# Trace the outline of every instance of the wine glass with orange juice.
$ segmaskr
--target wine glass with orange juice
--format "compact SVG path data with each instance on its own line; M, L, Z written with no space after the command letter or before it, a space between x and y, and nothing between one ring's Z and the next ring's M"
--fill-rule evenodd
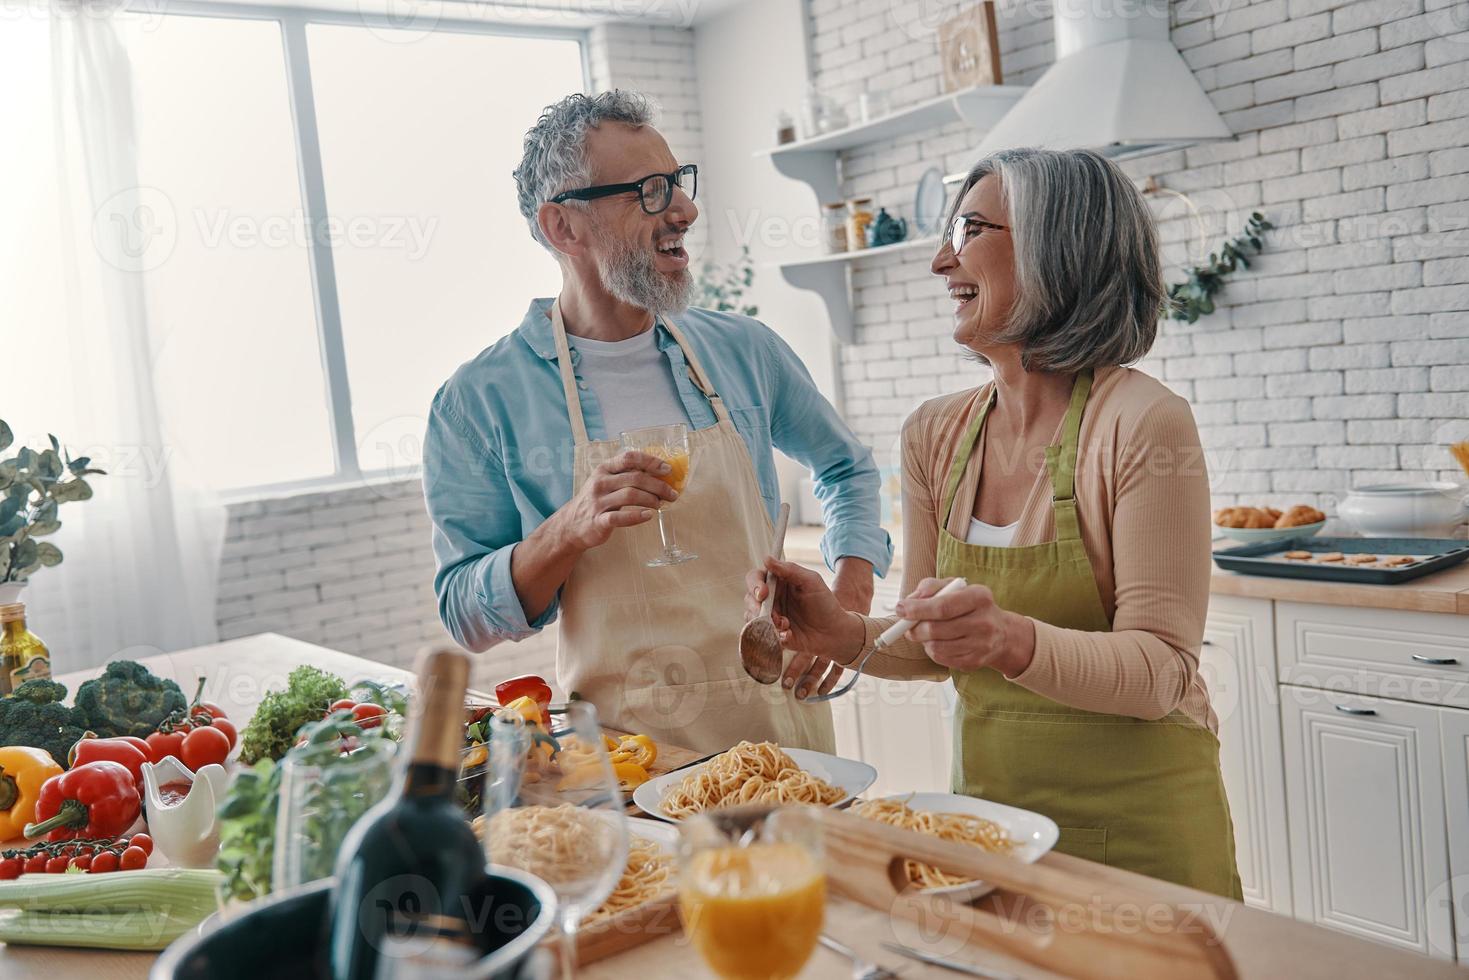
M623 449L640 451L660 458L670 465L670 473L658 477L680 494L684 493L690 473L691 459L687 427L684 423L625 431L620 433ZM662 553L646 562L649 568L674 565L696 559L698 555L683 549L677 543L671 521L661 506L656 512L659 531L663 546Z
M680 911L686 933L712 972L723 980L783 980L797 976L813 952L823 927L826 889L819 821L812 808L748 806L723 809L691 817L681 823Z

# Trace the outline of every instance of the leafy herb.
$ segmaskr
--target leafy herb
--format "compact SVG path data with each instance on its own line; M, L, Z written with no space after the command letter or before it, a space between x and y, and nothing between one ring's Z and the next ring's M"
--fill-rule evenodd
M89 499L94 493L84 477L106 471L90 467L90 457L71 458L55 436L50 435L50 447L39 452L29 448L20 448L15 456L0 461L0 582L26 582L31 574L43 567L55 566L63 560L62 552L53 542L34 540L54 533L62 527L56 511L61 503ZM0 419L0 452L14 443L13 431Z
M1171 284L1168 291L1170 315L1172 319L1194 323L1202 316L1215 312L1214 295L1223 288L1225 277L1235 271L1238 266L1251 268L1246 253L1249 249L1258 254L1262 249L1262 233L1275 227L1258 212L1253 212L1246 223L1244 234L1226 242L1217 253L1211 253L1207 264L1186 269L1188 278L1185 282Z
M291 748L301 727L309 722L320 720L333 701L347 697L347 687L340 677L308 665L303 665L290 672L286 690L267 693L260 702L253 717L241 734L240 762L250 766L262 759L279 759Z

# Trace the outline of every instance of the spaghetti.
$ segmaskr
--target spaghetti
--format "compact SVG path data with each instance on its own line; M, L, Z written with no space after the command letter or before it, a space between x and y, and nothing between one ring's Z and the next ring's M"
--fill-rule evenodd
M537 875L558 891L564 888L578 889L597 877L614 845L615 826L592 811L569 804L554 806L529 806L501 811L488 818L476 818L475 830L482 838L489 835L491 860ZM674 867L671 856L655 842L635 837L630 843L626 865L608 898L587 919L592 921L644 903L673 890Z
M660 804L661 811L670 817L679 818L722 807L754 803L831 805L843 799L846 793L803 770L775 743L742 741L703 766L691 772L665 794Z
M1017 844L998 823L973 815L916 810L909 807L904 800L884 799L859 802L852 807L852 812L861 817L904 829L917 831L948 841L972 844L992 853L1009 854ZM905 864L909 881L919 888L942 888L966 884L976 879L951 873L908 859Z

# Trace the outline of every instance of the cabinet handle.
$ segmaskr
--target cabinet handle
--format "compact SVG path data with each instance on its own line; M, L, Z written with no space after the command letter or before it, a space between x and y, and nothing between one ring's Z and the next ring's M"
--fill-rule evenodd
M1203 639L1201 645L1207 647L1211 647L1215 645L1214 642L1208 639Z
M1359 708L1338 704L1334 706L1336 711L1355 716L1374 716L1378 713L1375 709L1367 708Z
M1412 654L1411 659L1420 663L1439 666L1457 665L1461 662L1456 658L1450 657L1434 657L1418 654Z

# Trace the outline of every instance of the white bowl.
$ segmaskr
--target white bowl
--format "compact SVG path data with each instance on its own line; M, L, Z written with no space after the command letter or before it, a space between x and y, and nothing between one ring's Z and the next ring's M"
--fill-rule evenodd
M1213 525L1215 538L1227 538L1245 544L1252 544L1288 540L1294 538L1315 536L1325 527L1325 520L1310 524L1287 528L1230 528Z
M844 791L844 796L831 806L841 808L876 781L877 772L873 767L865 763L811 750L791 748L784 750L799 767L810 774ZM690 773L710 763L706 762L698 766L679 769L653 778L637 787L633 795L634 802L646 813L660 820L675 821L662 812L659 804L668 790L679 783Z
M1338 515L1362 535L1369 537L1417 537L1450 538L1469 515L1469 500L1462 485L1446 482L1415 483L1366 486L1353 489L1337 507Z

